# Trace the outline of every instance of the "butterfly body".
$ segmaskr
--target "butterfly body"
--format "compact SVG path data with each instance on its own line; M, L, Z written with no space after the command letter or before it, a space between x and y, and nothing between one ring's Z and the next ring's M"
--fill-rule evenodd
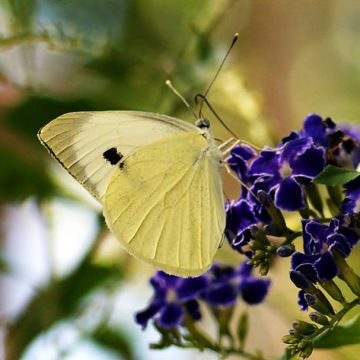
M70 113L57 118L40 130L39 138L52 154L65 168L74 177L102 203L106 221L110 229L130 253L166 272L181 276L196 276L204 272L211 264L216 251L222 239L225 223L225 218L220 171L223 157L206 126L199 127L174 118L156 114L139 112L111 112Z

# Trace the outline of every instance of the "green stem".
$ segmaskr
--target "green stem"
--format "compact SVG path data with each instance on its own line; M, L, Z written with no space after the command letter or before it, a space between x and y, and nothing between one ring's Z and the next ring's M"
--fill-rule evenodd
M286 238L279 246L287 245L290 244L299 237L302 236L302 231L297 231L299 232L294 232L286 236Z
M224 358L230 355L237 355L241 356L246 359L253 360L263 360L263 358L258 355L255 355L236 347L232 346L225 348L218 343L216 343L206 334L201 330L190 320L185 320L184 325L185 327L197 342L199 346L195 343L191 343L177 342L173 344L176 346L182 348L197 348L201 350L205 349L210 350L220 355Z
M336 324L340 322L345 315L353 308L358 305L360 305L360 298L357 298L351 302L344 305L344 308L334 315L328 325L325 325L314 334L308 337L308 339L313 340L318 336L327 330L328 330L332 328L337 325Z

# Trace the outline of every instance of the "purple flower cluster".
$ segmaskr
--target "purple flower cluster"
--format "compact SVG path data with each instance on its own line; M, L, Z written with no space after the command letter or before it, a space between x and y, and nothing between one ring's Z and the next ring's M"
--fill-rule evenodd
M356 148L356 141L337 128L336 124L330 119L322 119L319 115L311 114L305 118L303 129L298 132L292 132L275 148L266 147L258 153L246 145L241 145L234 148L228 161L230 166L236 173L242 183L246 185L247 189L243 189L239 201L227 203L227 209L228 221L227 232L233 245L245 244L249 237L249 228L253 225L270 223L270 219L263 207L256 197L260 189L271 196L276 207L281 210L290 211L297 211L306 208L305 195L305 190L310 181L314 178L324 169L327 164L333 164L337 165L347 163ZM357 164L351 163L351 168Z
M303 220L303 243L304 253L296 252L292 255L291 264L291 277L296 286L298 285L296 279L300 277L314 284L323 281L331 281L334 277L338 275L338 269L335 261L333 255L334 250L345 258L349 255L353 247L358 241L359 237L357 233L349 228L341 225L339 219L333 218L329 225L322 224L315 220ZM302 309L307 309L308 305L306 299L304 290L300 290L299 295L299 303Z
M340 128L329 118L325 119L313 113L305 118L303 128L298 132L293 132L283 139L279 145L273 148L266 147L261 151L257 152L248 146L241 145L232 150L228 162L244 186L237 201L230 201L226 207L227 218L226 231L227 238L234 249L245 254L255 263L253 259L264 257L269 246L265 242L254 244L256 233L259 229L267 235L292 236L284 221L280 232L274 233L276 222L281 223L282 211L299 211L303 218L302 224L303 252L298 251L294 252L294 247L287 245L278 250L278 254L292 255L291 266L292 280L300 289L306 283L315 284L320 281L331 281L339 272L333 255L334 251L347 258L359 238L358 232L360 216L360 177L345 185L344 193L345 197L339 209L339 215L326 224L316 219L323 217L322 209L317 213L312 210L310 217L308 192L314 187L311 181L328 165L353 169L359 164L360 158L359 150L360 136L353 128ZM303 309L308 308L304 298L304 290L300 290L300 303Z
M165 329L170 329L182 325L186 314L194 321L201 319L200 302L206 303L209 307L227 307L233 305L239 296L247 303L252 305L260 303L265 299L271 280L254 277L251 274L252 267L244 263L236 269L230 266L214 264L208 272L201 276L194 278L182 278L175 276L169 275L159 271L150 279L150 283L153 287L154 293L151 301L147 308L137 313L135 319L138 324L145 328L149 320L152 319L161 327Z

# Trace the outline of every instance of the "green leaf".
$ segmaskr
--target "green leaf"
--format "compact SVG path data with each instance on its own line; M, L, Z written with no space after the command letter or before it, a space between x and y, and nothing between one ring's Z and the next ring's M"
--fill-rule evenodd
M319 336L315 339L314 346L316 348L335 348L347 345L360 344L360 314L355 317L342 326L338 326L332 330L329 330Z
M353 170L344 168L340 168L332 165L328 165L313 181L315 183L333 186L346 184L350 181L356 179L360 174L360 172Z
M115 329L107 327L98 329L92 334L90 338L101 346L107 348L112 351L117 353L125 359L131 360L135 359L135 355L133 351L133 348L128 338L127 334L119 329Z
M238 321L237 328L237 334L241 349L242 348L243 348L245 340L247 336L248 332L248 323L249 321L247 312L243 312L240 317Z

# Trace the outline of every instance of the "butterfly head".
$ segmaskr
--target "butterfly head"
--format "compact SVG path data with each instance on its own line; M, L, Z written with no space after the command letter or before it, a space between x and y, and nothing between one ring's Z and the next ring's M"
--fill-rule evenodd
M201 129L209 129L210 127L210 121L206 118L200 117L202 118L197 119L195 123L195 125Z

